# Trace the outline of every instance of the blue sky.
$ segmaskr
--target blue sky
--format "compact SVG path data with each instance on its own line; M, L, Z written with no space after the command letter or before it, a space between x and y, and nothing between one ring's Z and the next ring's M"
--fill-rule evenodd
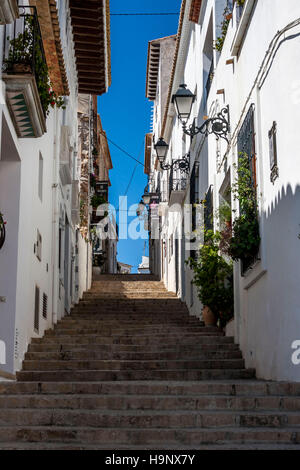
M98 111L101 116L103 127L110 139L143 163L144 157L144 135L150 131L150 117L151 103L145 98L146 69L148 41L161 37L176 34L178 25L178 16L111 16L112 84L107 94L98 98ZM112 185L110 189L110 202L117 208L119 195L124 195L133 171L136 168L128 193L128 206L139 202L147 182L147 178L141 165L137 164L110 143L110 150L114 169L109 173ZM143 0L130 0L126 2L122 0L110 0L111 13L170 12L180 12L181 0L152 0L151 2ZM133 273L141 260L144 247L144 240L128 240L119 240L118 247L118 260L134 266ZM128 217L129 224L133 217Z

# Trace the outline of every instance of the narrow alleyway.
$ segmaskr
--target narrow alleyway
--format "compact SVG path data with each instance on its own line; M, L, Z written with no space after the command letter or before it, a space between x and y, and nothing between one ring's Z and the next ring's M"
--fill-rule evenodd
M0 382L0 449L196 449L297 448L300 443L300 384L276 383L255 380L255 371L246 369L238 346L215 327L205 327L197 318L189 316L186 306L173 294L166 291L162 283L149 276L104 276L94 282L91 291L86 293L79 305L52 330L48 330L42 339L33 339L16 382Z

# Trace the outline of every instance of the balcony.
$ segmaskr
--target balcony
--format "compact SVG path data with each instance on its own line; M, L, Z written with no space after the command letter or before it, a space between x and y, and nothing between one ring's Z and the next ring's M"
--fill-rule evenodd
M35 8L31 7L20 7L20 14L18 19L11 25L6 25L4 34L5 40L4 48L3 71L2 78L6 85L6 98L9 109L18 137L23 138L34 138L42 136L46 131L46 116L49 105L57 104L53 100L57 99L52 94L49 88L49 79L48 72L40 29Z
M169 198L169 206L172 206L174 204L182 204L183 201L185 197L187 186L187 175L182 175L178 178L174 178L173 172L171 172L170 176L169 185L169 189L170 193Z
M101 195L105 200L106 203L108 200L108 181L97 181L95 185L95 193Z
M1 25L13 23L19 16L19 14L18 5L16 0L0 0L0 23Z

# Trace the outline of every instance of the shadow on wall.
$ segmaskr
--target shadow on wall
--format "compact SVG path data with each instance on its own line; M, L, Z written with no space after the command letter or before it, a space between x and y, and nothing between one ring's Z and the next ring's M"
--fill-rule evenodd
M262 242L261 250L263 266L266 270L266 274L245 291L243 291L244 299L244 338L247 344L242 348L245 353L247 366L255 367L257 371L257 377L276 380L295 380L300 381L300 365L295 365L292 360L293 350L292 345L296 340L300 340L300 186L298 185L293 189L290 184L279 189L274 200L264 212L261 218Z

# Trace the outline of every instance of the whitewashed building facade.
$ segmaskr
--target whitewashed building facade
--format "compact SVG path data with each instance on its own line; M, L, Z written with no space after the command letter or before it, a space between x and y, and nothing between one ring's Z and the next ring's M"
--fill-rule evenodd
M77 11L75 16L71 2L60 0L39 0L28 2L6 1L1 2L0 49L1 53L2 91L0 110L0 211L5 222L5 239L0 251L0 342L5 345L5 358L0 366L0 375L11 376L19 369L31 338L40 337L70 310L91 282L91 252L85 253L86 245L80 231L80 196L81 158L78 154L78 124L77 120L78 92L98 94L104 93L110 84L109 31L109 2L103 2L103 11L96 17L95 25L106 40L102 53L104 60L103 75L100 85L85 79L83 64L88 64L89 59L94 64L89 73L93 78L93 68L102 68L88 51L83 56L79 53L80 29L86 27L84 13L81 22L77 23L81 13ZM37 80L36 70L43 70L43 64L47 64L50 76L51 88L62 100L63 108L50 103L47 114ZM34 60L41 60L38 67L32 58L30 65L23 60L32 54L31 35L25 48L19 44L29 33L34 35L35 41L39 43L39 53ZM85 263L88 269L79 271L79 264ZM12 54L12 46L17 51Z
M233 220L238 213L238 203L227 191L235 180L239 152L246 150L251 154L257 194L261 243L256 258L250 266L242 266L242 262L234 262L234 319L225 329L240 345L247 367L255 367L258 378L300 381L300 370L295 351L300 338L299 251L299 169L300 159L298 148L299 86L300 3L296 0L285 2L274 0L217 1L183 0L172 69L165 108L160 110L163 118L157 118L154 111L154 145L161 136L169 146L166 163L189 153L190 165L189 174L176 199L182 204L204 200L208 202L212 216L225 198L231 207ZM202 312L196 291L191 282L193 275L184 262L190 255L185 249L182 234L182 222L177 213L167 212L163 201L160 238L155 255L160 259L160 274L168 288L185 300L191 312L199 316ZM227 141L214 135L197 134L192 140L184 134L171 99L183 82L196 97L187 126L191 125L194 119L199 128L207 118L215 117L224 108L229 109L230 130ZM160 171L152 144L153 163L150 167L150 191L156 192L156 179L169 181L168 171ZM221 25L227 15L227 32L222 38ZM159 107L161 90L157 88L154 103ZM169 188L167 192L168 207L175 196ZM218 219L214 217L213 229L218 229ZM222 39L222 47L217 50L218 38Z

